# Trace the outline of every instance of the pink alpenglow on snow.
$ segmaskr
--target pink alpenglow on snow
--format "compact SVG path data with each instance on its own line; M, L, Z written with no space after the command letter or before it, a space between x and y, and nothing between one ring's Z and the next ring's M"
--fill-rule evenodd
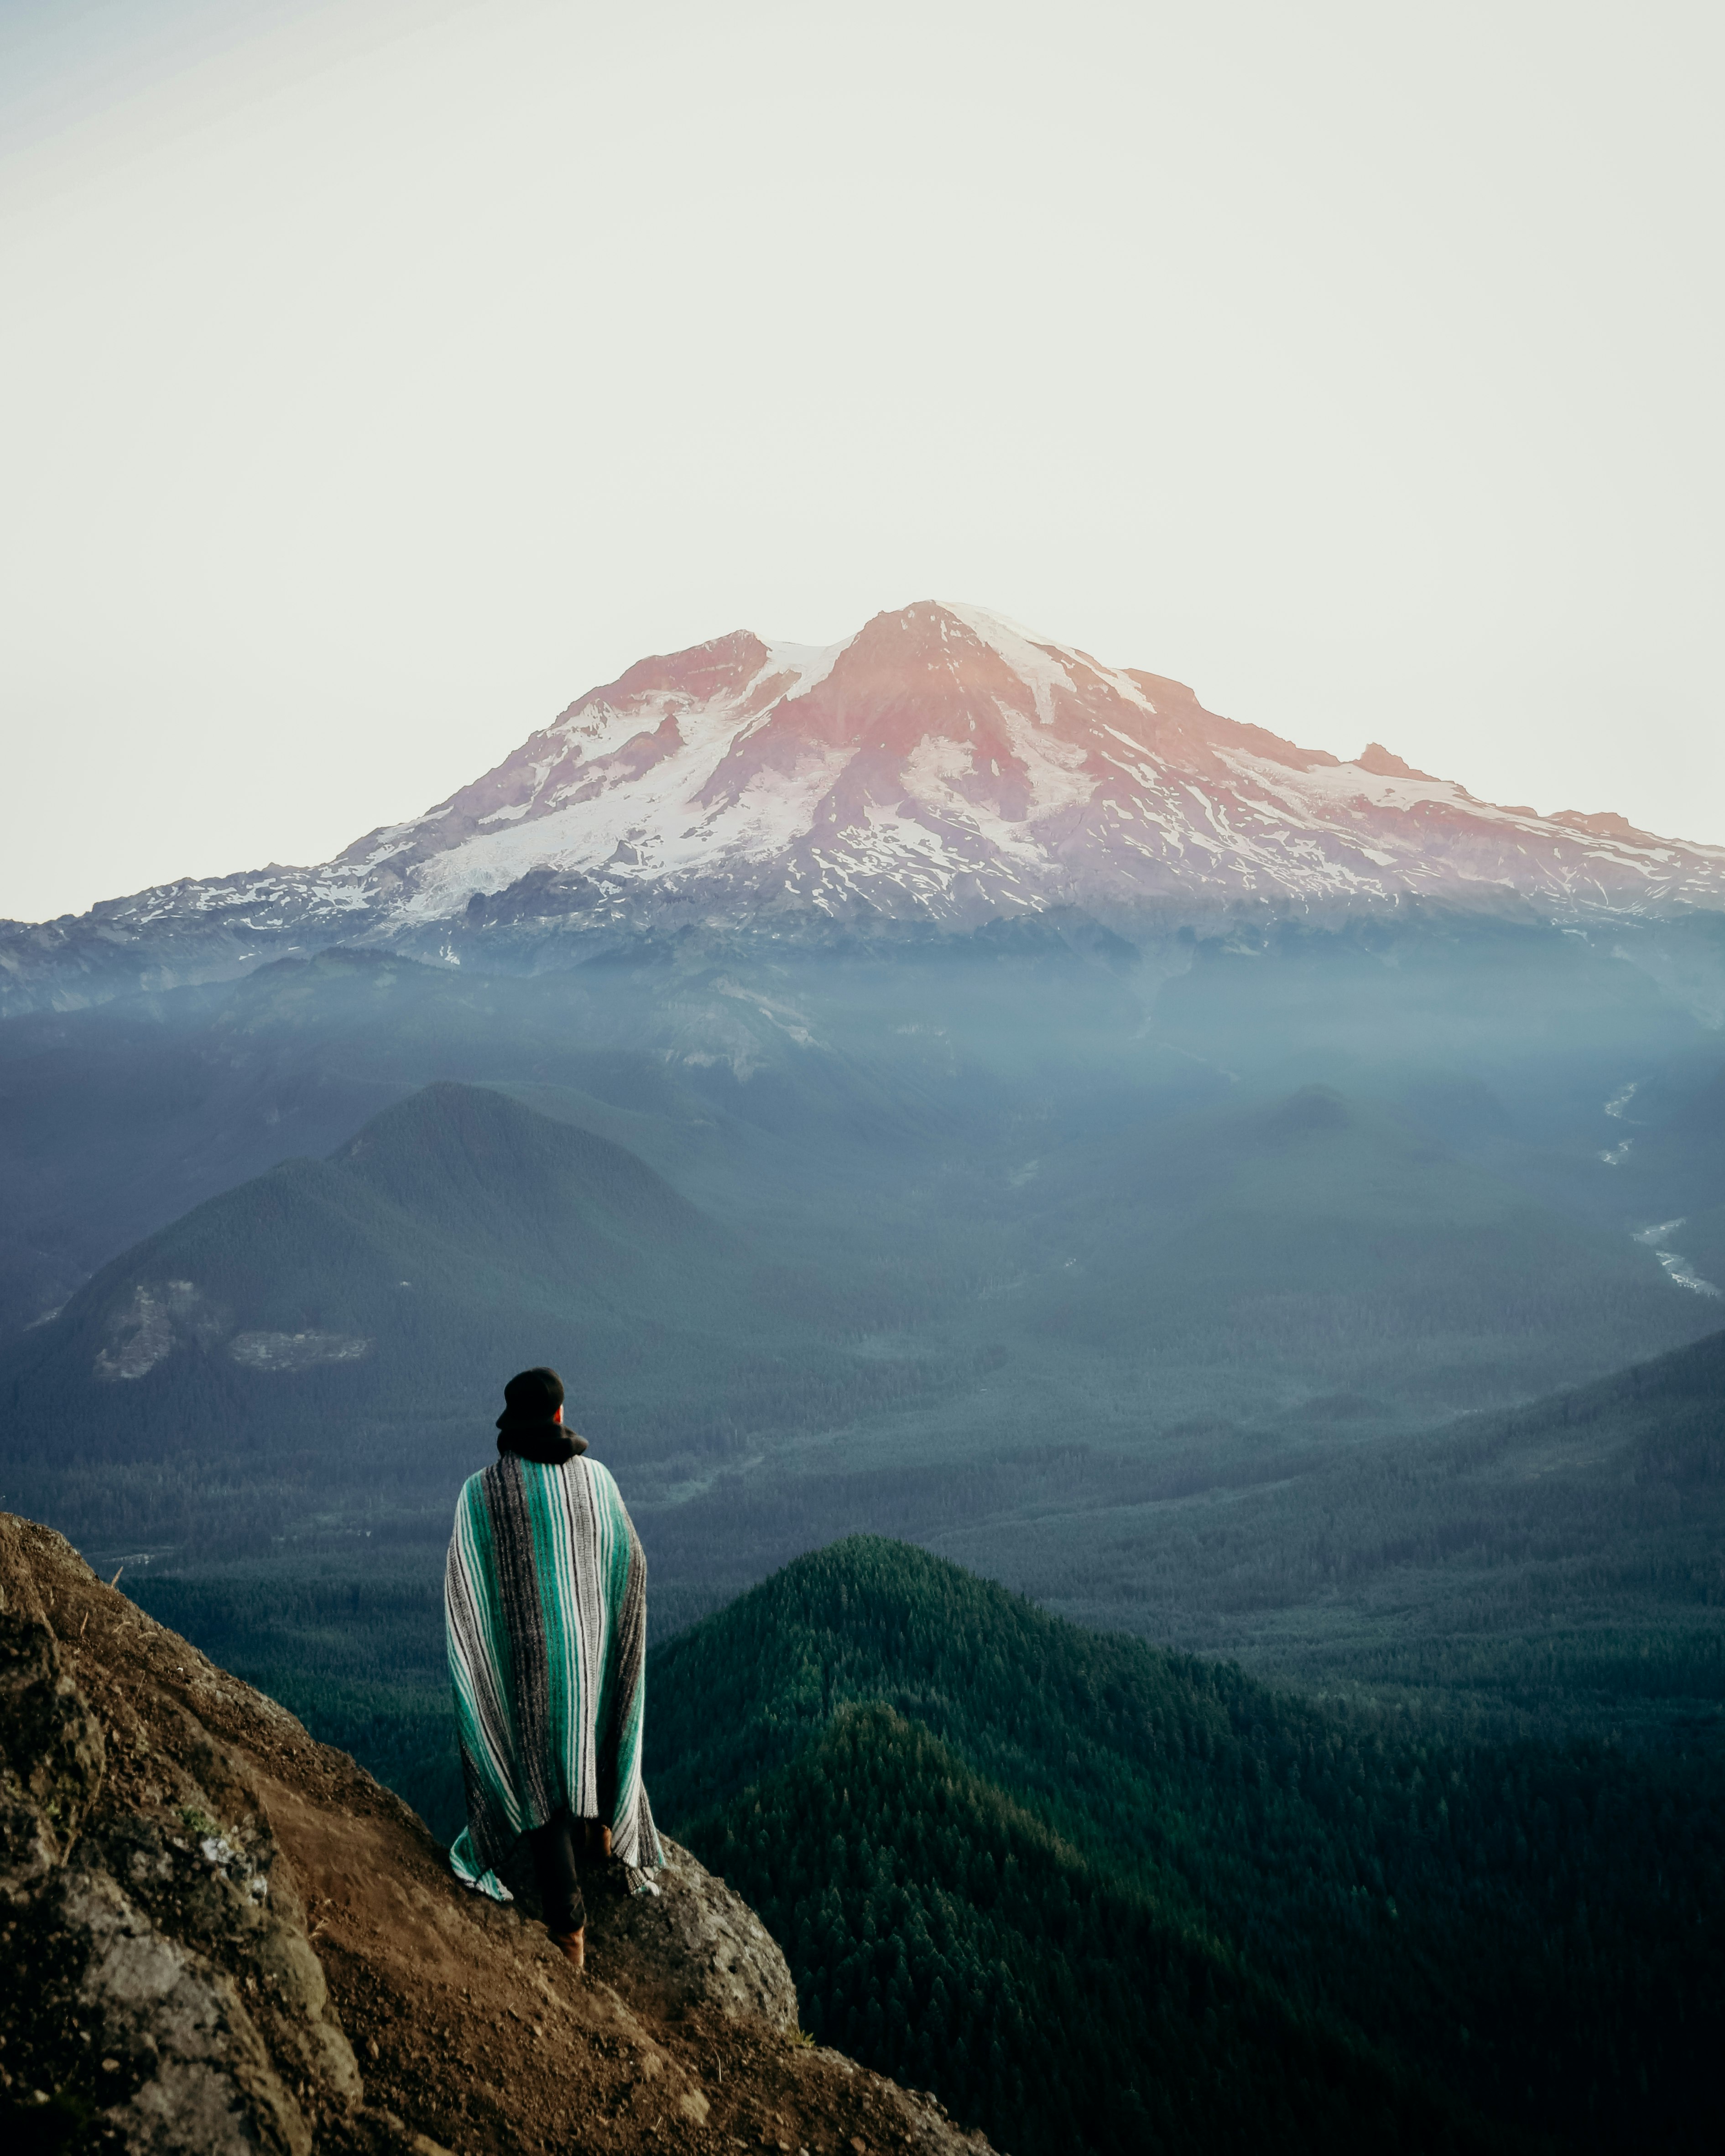
M488 774L414 819L370 833L326 865L179 884L105 904L80 921L0 932L0 1004L89 1000L129 964L131 984L214 978L286 950L362 942L459 961L465 940L478 934L741 924L781 916L973 926L999 916L1077 907L1129 935L1238 912L1320 920L1415 903L1557 921L1725 910L1725 849L1661 839L1611 814L1493 806L1374 743L1353 763L1206 711L1189 687L1146 670L1115 667L965 603L922 602L873 619L846 642L823 649L769 643L746 630L637 665L583 696Z
M1112 914L1139 906L1257 901L1285 911L1414 896L1480 902L1517 894L1549 911L1725 905L1725 850L1661 841L1611 816L1539 815L1476 801L1461 785L1415 770L1376 742L1353 764L1206 711L1187 686L1143 670L1115 668L968 605L927 602L876 617L845 644L822 649L766 643L746 631L635 668L581 699L495 770L415 821L369 834L332 866L359 880L398 878L387 910L398 920L449 918L538 870L593 878L615 901L636 894L933 916L958 923L1061 904Z

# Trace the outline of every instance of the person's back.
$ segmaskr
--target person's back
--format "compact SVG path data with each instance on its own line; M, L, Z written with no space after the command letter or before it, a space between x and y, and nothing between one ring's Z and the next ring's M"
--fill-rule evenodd
M448 1648L467 1800L468 1826L449 1852L455 1875L478 1890L507 1899L495 1869L522 1835L531 1846L547 1928L578 1967L584 1961L584 1911L576 1865L578 1843L607 1851L636 1872L658 1867L664 1861L640 1771L646 1629L644 1557L614 1478L562 1425L563 1386L554 1371L538 1368L511 1379L498 1427L498 1461L469 1479L459 1498L444 1583Z

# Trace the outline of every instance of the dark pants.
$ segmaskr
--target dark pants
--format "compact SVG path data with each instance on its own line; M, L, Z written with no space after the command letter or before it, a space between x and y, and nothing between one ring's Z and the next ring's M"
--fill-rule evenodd
M578 1857L590 1860L603 1856L604 1837L598 1820L574 1819L566 1810L557 1814L543 1825L527 1833L545 1922L553 1936L565 1937L584 1928L585 1907L578 1870Z

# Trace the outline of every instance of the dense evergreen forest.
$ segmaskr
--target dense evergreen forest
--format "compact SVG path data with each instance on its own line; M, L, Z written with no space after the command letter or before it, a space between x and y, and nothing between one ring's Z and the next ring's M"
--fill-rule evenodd
M809 1557L655 1653L649 1729L655 1797L667 1820L757 1905L790 1955L811 2030L942 2097L1014 2152L1347 2147L1711 2148L1716 2118L1713 2061L1725 2031L1725 1784L1717 1767L1679 1756L1633 1759L1605 1748L1476 1747L1397 1738L1377 1718L1319 1707L1217 1666L1077 1629L921 1551L861 1537Z
M1725 1481L1719 1463L1725 1191L1725 1088L1714 1022L1663 986L1675 958L1530 927L1413 917L1332 932L1246 926L1148 956L1081 919L996 924L973 937L674 939L533 978L480 977L359 951L283 961L244 980L0 1026L0 1500L58 1525L141 1603L379 1772L449 1835L461 1818L441 1634L440 1567L456 1490L489 1457L501 1379L547 1358L569 1380L575 1420L618 1475L649 1554L654 1789L662 1813L767 1912L793 1960L810 2028L942 2094L1016 2156L1050 2148L1700 2146L1707 2122L1698 2065L1719 2033L1719 1760L1725 1756Z
M813 1555L652 1653L648 1722L652 1786L660 1815L759 1907L790 1955L811 2030L925 2087L1015 2153L1062 2146L1069 2105L1095 2148L1244 2147L1255 2134L1298 2145L1382 2145L1386 2115L1410 2146L1584 2148L1708 2146L1707 2052L1724 2035L1725 1770L1670 1728L1656 1748L1468 1742L1378 1709L1344 1709L1253 1682L1237 1669L1081 1629L905 1545L861 1537ZM362 1759L451 1836L461 1821L436 1573L411 1548L382 1543L354 1563L284 1573L237 1563L191 1576L140 1577L138 1599ZM1104 2056L1161 2061L1155 2073L1102 2071Z

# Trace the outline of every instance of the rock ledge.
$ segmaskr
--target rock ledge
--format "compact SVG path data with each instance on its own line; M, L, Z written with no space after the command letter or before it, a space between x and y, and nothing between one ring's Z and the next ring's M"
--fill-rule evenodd
M940 2109L799 2035L793 1988L781 1952L742 1898L673 1844L660 1897L593 1897L586 1982L549 1945L525 1882L518 1904L503 1907L461 1889L422 1821L343 1754L317 1744L284 1709L217 1667L99 1580L59 1535L0 1512L0 2130L9 2148L205 2156L439 2156L441 2151L806 2149L813 2156L906 2148L978 2156L988 2144L959 2130Z

